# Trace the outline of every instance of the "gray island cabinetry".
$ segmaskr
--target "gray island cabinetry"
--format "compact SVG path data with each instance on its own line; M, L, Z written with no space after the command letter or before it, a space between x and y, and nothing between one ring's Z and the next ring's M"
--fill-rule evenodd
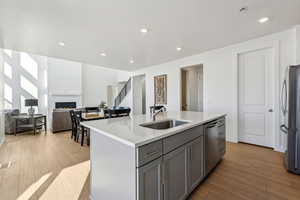
M203 133L203 126L199 126L184 131L184 132L165 138L160 141L143 146L137 149L138 160L148 159L147 155L151 156L156 155L158 158L142 166L137 168L138 186L138 199L141 200L159 199L170 200L176 200L185 199L189 194L200 182L204 176L203 163L204 156L203 153L204 146L203 145L204 138ZM143 152L141 157L139 152ZM147 149L145 152L144 148Z
M185 112L181 112L178 114L164 113L158 121L162 121L168 119L177 119L189 121L188 123L177 127L164 130L153 130L149 128L141 127L140 124L150 121L145 117L134 116L123 119L117 119L103 120L101 124L94 122L83 123L83 125L91 129L91 199L108 199L112 200L116 199L129 200L182 200L187 199L192 192L218 163L222 158L225 152L225 114L216 114ZM211 160L215 163L212 168L210 163L208 170L206 162ZM206 144L214 145L209 148L206 147ZM215 157L211 159L206 157L209 155Z

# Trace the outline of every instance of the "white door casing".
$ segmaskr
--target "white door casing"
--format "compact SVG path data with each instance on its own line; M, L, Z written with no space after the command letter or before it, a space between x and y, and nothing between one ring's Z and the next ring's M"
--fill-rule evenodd
M267 49L262 49L245 53L238 54L238 94L238 141L269 147L273 147L274 119L274 83L273 52L272 48L265 48Z

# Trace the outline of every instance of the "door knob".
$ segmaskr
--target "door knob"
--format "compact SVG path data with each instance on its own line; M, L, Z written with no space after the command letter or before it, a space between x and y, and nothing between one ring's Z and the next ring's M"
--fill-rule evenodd
M273 109L269 109L268 112L273 112Z

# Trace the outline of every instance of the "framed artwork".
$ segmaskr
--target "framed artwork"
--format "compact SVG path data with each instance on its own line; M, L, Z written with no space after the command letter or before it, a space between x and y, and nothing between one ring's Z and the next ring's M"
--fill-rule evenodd
M167 75L166 74L164 75L155 76L154 78L154 100L155 104L167 104Z

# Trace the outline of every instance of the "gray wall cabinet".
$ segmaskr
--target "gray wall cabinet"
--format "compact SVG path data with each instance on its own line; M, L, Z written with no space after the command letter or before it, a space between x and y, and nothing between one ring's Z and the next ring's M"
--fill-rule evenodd
M138 168L137 172L138 174L138 184L137 182L138 190L138 199L141 200L162 200L162 172L162 158L160 158L142 167Z

